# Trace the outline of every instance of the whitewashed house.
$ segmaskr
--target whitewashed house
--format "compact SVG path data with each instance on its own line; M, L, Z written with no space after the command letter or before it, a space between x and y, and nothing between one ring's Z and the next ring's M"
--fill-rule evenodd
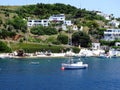
M73 25L71 21L72 20L65 20L63 24L67 26L69 26Z
M71 30L76 30L74 31L78 30L78 29L77 25L72 25L71 28ZM67 26L64 24L62 26L63 31L64 30L68 30Z
M72 30L78 30L78 26L76 25L72 25Z
M64 30L68 30L67 26L71 27L73 25L71 21L72 20L65 20L64 22L63 20L62 29Z
M120 46L120 42L116 42L115 45L116 46Z
M53 15L49 17L49 21L65 21L65 15L63 14L56 14L58 15Z
M108 41L112 41L116 39L120 39L120 29L106 29L108 30L104 31L104 40Z
M111 16L107 14L105 14L101 12L97 12L97 15L103 16L106 20L111 20Z
M120 24L120 22L116 20L113 20L108 23L110 24L114 27L118 27Z
M42 25L43 26L49 26L49 20L48 19L45 19L41 20L28 20L27 25L31 27L34 26Z
M92 50L95 50L100 49L100 43L95 43L97 42L93 43L92 44Z

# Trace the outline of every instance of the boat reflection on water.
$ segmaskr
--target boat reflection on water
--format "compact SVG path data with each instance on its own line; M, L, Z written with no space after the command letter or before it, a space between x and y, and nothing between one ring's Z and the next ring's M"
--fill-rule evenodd
M30 62L30 64L36 65L40 63L38 62Z

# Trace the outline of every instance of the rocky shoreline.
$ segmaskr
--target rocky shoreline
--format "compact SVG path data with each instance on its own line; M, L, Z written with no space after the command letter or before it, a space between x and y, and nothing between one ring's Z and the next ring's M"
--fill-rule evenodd
M105 57L109 58L114 57L120 57L120 51L111 50L108 52L106 54L104 50L95 50L81 49L79 53L75 53L71 51L67 51L66 53L54 53L48 52L50 53L46 52L47 53L42 52L28 53L20 53L18 54L17 52L9 53L2 53L0 54L0 58L39 58L44 57L48 58L53 57Z

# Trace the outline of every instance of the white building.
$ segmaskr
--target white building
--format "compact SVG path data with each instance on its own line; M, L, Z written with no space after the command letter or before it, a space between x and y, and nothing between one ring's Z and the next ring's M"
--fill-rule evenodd
M71 28L71 30L76 30L74 31L78 30L78 29L77 25L72 25ZM68 30L67 26L64 24L62 26L63 31L64 30Z
M107 14L105 14L101 12L97 12L97 15L103 16L106 20L110 20L111 18L111 16Z
M42 20L28 20L27 25L31 27L32 26L42 25L43 26L48 26L49 24L49 20L48 19L44 19Z
M116 20L113 20L108 23L110 24L114 27L118 27L120 24L120 22Z
M78 29L77 25L73 25L72 28L72 30L78 30Z
M116 39L119 39L120 37L120 29L109 29L105 31L104 32L104 40L108 41L112 41Z
M64 30L68 30L67 26L72 26L73 24L72 25L71 20L65 20L64 22L63 20L62 29Z
M66 26L71 26L72 24L71 20L65 20L63 24L68 25Z
M120 46L120 42L116 42L115 45L116 46Z
M100 49L100 43L92 43L92 50L95 50Z
M65 21L65 15L63 14L59 14L57 15L53 15L49 17L49 21Z

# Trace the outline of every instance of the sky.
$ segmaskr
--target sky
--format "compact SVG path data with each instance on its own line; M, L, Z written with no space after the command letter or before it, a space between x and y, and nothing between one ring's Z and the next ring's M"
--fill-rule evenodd
M46 3L52 4L57 3L69 4L78 8L86 8L86 10L92 10L90 11L94 10L101 11L106 14L113 14L116 18L119 17L120 17L120 4L119 6L120 0L1 0L0 3L0 5L27 5L32 4L43 3L47 4Z

